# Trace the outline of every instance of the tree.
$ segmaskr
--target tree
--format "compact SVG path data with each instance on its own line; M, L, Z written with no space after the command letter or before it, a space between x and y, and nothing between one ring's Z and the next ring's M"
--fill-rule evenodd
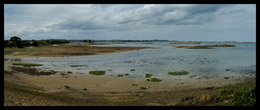
M19 48L23 48L24 46L22 42L21 38L17 37L18 36L14 36L10 38L11 44L13 44L17 47Z
M37 41L34 41L33 39L31 46L39 46Z
M17 37L18 36L14 36L10 38L10 41L15 41L13 42L21 41L21 38Z

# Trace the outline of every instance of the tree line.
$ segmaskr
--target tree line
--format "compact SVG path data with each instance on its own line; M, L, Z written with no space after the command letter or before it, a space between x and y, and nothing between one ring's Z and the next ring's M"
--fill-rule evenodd
M44 45L59 44L70 43L66 40L46 40L42 41L30 40L22 40L20 37L14 36L9 39L11 40L5 40L4 43L4 47L15 47L22 48L30 46L35 46Z

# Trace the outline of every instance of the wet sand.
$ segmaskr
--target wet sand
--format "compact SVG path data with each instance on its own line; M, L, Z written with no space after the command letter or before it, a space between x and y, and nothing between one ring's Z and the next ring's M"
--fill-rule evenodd
M184 79L177 76L173 76L174 78L164 79L160 82L154 82L146 81L146 78L129 78L125 77L103 76L99 76L87 74L76 74L78 73L69 74L67 78L59 74L47 75L29 75L22 72L14 71L8 67L14 66L9 62L5 62L5 72L12 74L6 74L4 79L5 83L5 97L9 96L5 100L5 105L48 105L94 105L110 105L110 103L117 105L134 105L155 106L162 105L166 106L170 105L174 105L181 102L181 98L182 99L189 96L198 96L206 94L212 94L209 96L214 97L214 92L212 88L227 86L247 82L249 81L254 82L256 78L252 77L233 77L229 79L226 79L222 77L211 78L209 79L202 78L198 79L196 78ZM55 103L50 103L46 100L50 100L45 97L37 99L42 103L30 103L28 102L20 103L18 99L14 98L16 101L9 98L11 97L20 97L21 95L18 96L17 94L29 94L21 92L17 93L12 89L17 88L17 87L35 90L51 94L73 97L73 104L68 104L66 102L54 100ZM80 100L89 100L89 98L99 101L95 104L95 101L88 101L89 103L75 103L75 101ZM212 102L208 103L203 105L210 105ZM147 89L141 89L141 87L145 87ZM133 86L132 84L137 84L137 86ZM108 101L104 103L102 100ZM171 96L170 100L168 96ZM10 102L16 102L12 104ZM150 100L155 99L157 100Z

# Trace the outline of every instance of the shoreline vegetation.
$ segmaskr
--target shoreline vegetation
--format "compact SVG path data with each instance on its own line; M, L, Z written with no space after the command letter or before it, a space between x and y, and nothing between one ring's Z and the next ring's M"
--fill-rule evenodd
M212 47L235 47L235 45L229 45L225 43L221 45L203 45L189 46L177 46L177 48L181 48L192 49L212 49Z
M202 42L192 41L189 41L185 42L169 42L169 44L200 44Z

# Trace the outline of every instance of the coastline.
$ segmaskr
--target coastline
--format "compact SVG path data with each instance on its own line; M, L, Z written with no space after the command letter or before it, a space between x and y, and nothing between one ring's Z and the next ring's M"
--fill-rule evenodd
M9 68L14 66L23 68L22 66L12 65L15 61L10 62L4 61L4 80L5 86L4 101L4 106L31 105L49 105L53 106L58 105L78 106L76 105L102 106L106 105L119 106L127 106L131 105L138 106L176 106L181 103L186 103L185 101L187 97L209 97L212 99L208 101L204 100L195 104L190 103L187 105L219 105L222 101L218 100L219 95L216 95L215 90L220 87L227 87L235 85L241 85L249 83L251 84L255 84L255 76L245 77L240 77L234 76L227 79L224 76L211 78L182 78L178 76L171 76L171 78L166 78L159 82L153 82L147 81L145 77L139 78L134 78L110 76L105 75L99 76L88 74L76 74L78 73L69 74L67 78L58 73L47 75L31 75ZM125 47L108 47L112 50L109 52L99 51L107 47L98 48L94 47L88 47L91 48L95 48L96 54L105 54L149 48L151 47L133 47L129 48ZM41 55L34 56L33 54L25 55L21 52L20 54L12 55L5 55L4 59L18 58L18 63L20 58L33 57L44 57ZM44 54L48 57L59 57L62 53L62 52L53 56L48 56L49 54ZM30 98L34 98L33 99L40 102L30 103ZM43 53L48 53L45 49ZM66 54L70 56L74 54ZM38 71L38 69L33 67L34 69ZM52 71L50 70L42 70L45 71ZM65 103L63 100L65 96ZM63 52L68 50L64 49ZM38 51L35 48L34 51ZM29 61L24 63L30 63Z

